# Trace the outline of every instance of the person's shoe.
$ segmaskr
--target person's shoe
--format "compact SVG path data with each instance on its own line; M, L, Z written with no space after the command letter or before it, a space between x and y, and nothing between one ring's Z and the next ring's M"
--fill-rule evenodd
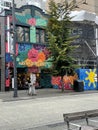
M32 96L36 96L38 94L32 94Z

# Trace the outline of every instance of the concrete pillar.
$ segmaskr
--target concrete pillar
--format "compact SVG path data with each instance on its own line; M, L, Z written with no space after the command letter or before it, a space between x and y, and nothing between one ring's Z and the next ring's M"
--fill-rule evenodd
M1 35L1 90L2 92L5 91L5 17L0 17L1 31L2 32Z

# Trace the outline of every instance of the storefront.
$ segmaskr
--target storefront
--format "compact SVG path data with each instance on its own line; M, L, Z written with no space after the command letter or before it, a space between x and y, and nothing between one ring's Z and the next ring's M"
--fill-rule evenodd
M24 82L29 80L30 74L31 72L36 74L38 82L39 80L40 82L40 75L43 79L43 73L41 72L43 68L48 68L52 65L49 58L49 51L47 48L47 42L46 33L45 29L47 25L47 21L48 17L41 9L34 6L28 5L27 5L15 10L15 14L16 30L16 57L17 75L17 79L18 89L25 89L26 87L24 83ZM13 55L10 53L13 53L13 42L12 44L13 39L11 31L9 33L8 30L5 34L6 39L5 45L6 43L5 63L6 73L5 82L5 86L6 90L11 90L12 88L13 69ZM10 28L9 29L10 31L13 27L12 22L12 18L11 11L6 9L5 14L8 17L4 20L6 20L6 26Z

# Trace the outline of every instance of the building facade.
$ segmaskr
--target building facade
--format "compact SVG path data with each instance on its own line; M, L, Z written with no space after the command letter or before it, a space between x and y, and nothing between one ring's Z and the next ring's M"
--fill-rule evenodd
M49 75L45 74L43 74L42 69L51 67L51 59L49 59L49 52L47 49L47 40L46 35L45 28L47 25L48 18L47 14L42 11L44 10L33 5L25 5L19 8L16 8L15 13L16 33L16 58L17 76L17 80L18 86L21 90L24 86L24 82L23 79L29 80L29 76L31 72L35 73L39 78L39 73L40 75L40 83L42 87L51 87L51 83L50 82L51 80ZM0 60L1 64L0 69L1 73L0 76L2 77L0 81L0 87L1 91L9 90L11 88L12 90L13 66L13 35L12 31L13 27L12 20L12 14L11 10L6 9L2 17L0 17L1 32L2 32L0 36L1 41L0 44ZM84 68L86 64L90 69L92 67L90 63L92 61L90 60L95 61L95 57L91 52L91 51L85 43L85 40L92 47L93 47L95 54L96 52L95 47L96 49L95 32L95 28L94 23L93 25L91 21L86 21L86 19L85 18L84 22L74 22L74 30L72 30L71 35L78 35L81 37L74 43L80 45L80 49L79 47L74 55L76 57L79 64L82 64L83 68ZM94 62L93 63L93 67L94 67ZM88 66L89 63L90 65Z
M17 76L17 80L18 86L21 90L23 86L24 88L24 81L22 80L29 80L30 74L32 72L37 74L35 75L39 77L40 72L41 74L42 80L40 81L43 85L41 86L44 86L43 79L43 73L41 73L41 69L50 67L52 65L49 58L49 52L47 49L47 41L45 29L47 25L47 21L48 17L41 9L35 6L31 5L25 5L27 6L23 6L20 8L16 8L15 13L16 33L16 60ZM13 71L13 47L14 49L13 42L13 34L12 30L13 30L12 18L12 14L11 10L5 10L5 18L4 16L0 17L0 24L1 29L0 31L2 32L0 36L1 38L0 53L0 63L1 61L0 68L0 75L2 80L0 80L1 81L0 84L1 91L9 90L11 86L11 90L13 86L14 85L12 85ZM47 85L51 86L50 81L51 81L50 79L48 83L47 79L51 77L47 76L47 78L45 81Z

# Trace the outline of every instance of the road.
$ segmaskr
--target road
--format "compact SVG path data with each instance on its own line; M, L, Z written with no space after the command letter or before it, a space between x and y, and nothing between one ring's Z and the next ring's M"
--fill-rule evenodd
M50 97L38 98L29 98L26 100L6 100L0 99L0 130L51 130L64 130L65 128L64 122L63 119L63 113L79 112L82 111L89 110L98 109L98 93L82 94L78 94L78 93L74 95L67 95Z

